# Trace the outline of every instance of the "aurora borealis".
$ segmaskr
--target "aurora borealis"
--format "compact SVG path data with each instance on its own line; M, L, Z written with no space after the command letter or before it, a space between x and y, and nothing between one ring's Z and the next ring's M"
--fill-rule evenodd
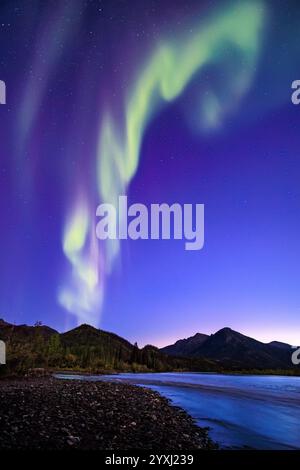
M210 333L225 325L263 340L275 339L296 343L300 324L299 273L299 131L300 108L291 103L291 84L300 74L298 35L300 12L297 2L235 1L86 1L11 1L1 2L1 32L0 79L6 82L7 104L0 107L1 137L1 275L0 316L11 321L31 323L38 320L62 330L83 322L114 331L130 340L160 345L198 331ZM97 204L101 202L115 203L119 195L127 195L131 203L204 203L206 214L205 248L198 253L186 253L173 241L160 240L122 241L98 241L95 234Z

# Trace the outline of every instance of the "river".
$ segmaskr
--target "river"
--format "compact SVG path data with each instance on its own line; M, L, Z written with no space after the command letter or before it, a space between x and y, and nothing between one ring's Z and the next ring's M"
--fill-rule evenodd
M300 377L278 376L230 375L203 373L124 373L124 374L101 376L88 376L59 374L60 378L75 378L83 380L103 380L124 381L151 388L171 400L174 405L182 407L194 418L199 426L210 428L210 437L219 444L221 448L244 448L267 449L300 449Z

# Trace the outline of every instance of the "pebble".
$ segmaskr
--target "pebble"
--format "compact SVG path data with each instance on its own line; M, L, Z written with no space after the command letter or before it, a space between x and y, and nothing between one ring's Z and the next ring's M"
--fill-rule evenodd
M5 431L0 433L0 449L36 449L55 450L71 448L88 449L125 450L136 449L174 451L178 450L211 449L216 448L215 444L209 439L208 430L196 426L192 418L180 408L173 407L167 399L148 389L124 383L102 382L93 383L86 381L71 380L65 381L52 378L31 379L21 380L0 380L0 416L1 428Z

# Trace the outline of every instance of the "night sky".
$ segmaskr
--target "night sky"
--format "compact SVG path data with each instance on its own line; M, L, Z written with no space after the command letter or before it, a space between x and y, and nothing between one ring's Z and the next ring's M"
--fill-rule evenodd
M6 82L8 104L0 106L0 211L1 215L0 256L0 316L7 321L32 324L38 320L62 331L84 322L116 333L140 344L150 343L161 346L198 332L210 333L227 326L263 341L279 340L298 345L300 326L300 107L291 103L291 83L300 77L300 7L297 1L173 1L2 0L0 6L0 79ZM199 251L184 251L184 240L101 242L95 238L96 208L100 202L115 202L119 194L127 194L130 203L205 203L205 247Z

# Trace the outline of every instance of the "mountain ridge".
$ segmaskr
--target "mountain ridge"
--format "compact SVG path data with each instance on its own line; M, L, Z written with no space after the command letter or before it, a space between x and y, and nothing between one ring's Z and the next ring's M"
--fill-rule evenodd
M188 352L187 357L209 358L210 360L221 361L225 364L250 368L255 368L261 366L265 368L279 368L291 366L291 356L292 346L285 343L274 341L270 343L264 343L235 331L228 327L225 327L210 335L204 335L200 333L185 339L176 341L174 344L163 347L160 351L170 355L179 356ZM194 339L200 335L201 341L197 344Z
M174 370L201 371L284 369L294 368L291 360L292 346L276 341L269 343L264 343L233 330L229 327L225 327L210 335L198 333L188 338L178 340L173 344L159 349L152 345L147 345L141 348L118 335L84 324L62 333L38 322L34 326L22 325L13 325L0 319L0 338L7 343L8 360L13 370L25 370L34 367L42 367L62 369L75 369L95 371L110 370L132 370L137 372L150 371L170 371Z
M217 366L212 360L177 358L163 354L157 347L148 344L142 348L113 333L102 330L86 324L82 324L62 334L53 329L38 322L35 326L21 325L13 325L0 319L0 340L5 341L7 352L7 366L3 366L12 374L23 374L34 368L40 368L60 370L82 370L95 373L100 373L112 371L131 371L138 372L184 370L216 370ZM4 367L0 367L0 374L3 373Z

